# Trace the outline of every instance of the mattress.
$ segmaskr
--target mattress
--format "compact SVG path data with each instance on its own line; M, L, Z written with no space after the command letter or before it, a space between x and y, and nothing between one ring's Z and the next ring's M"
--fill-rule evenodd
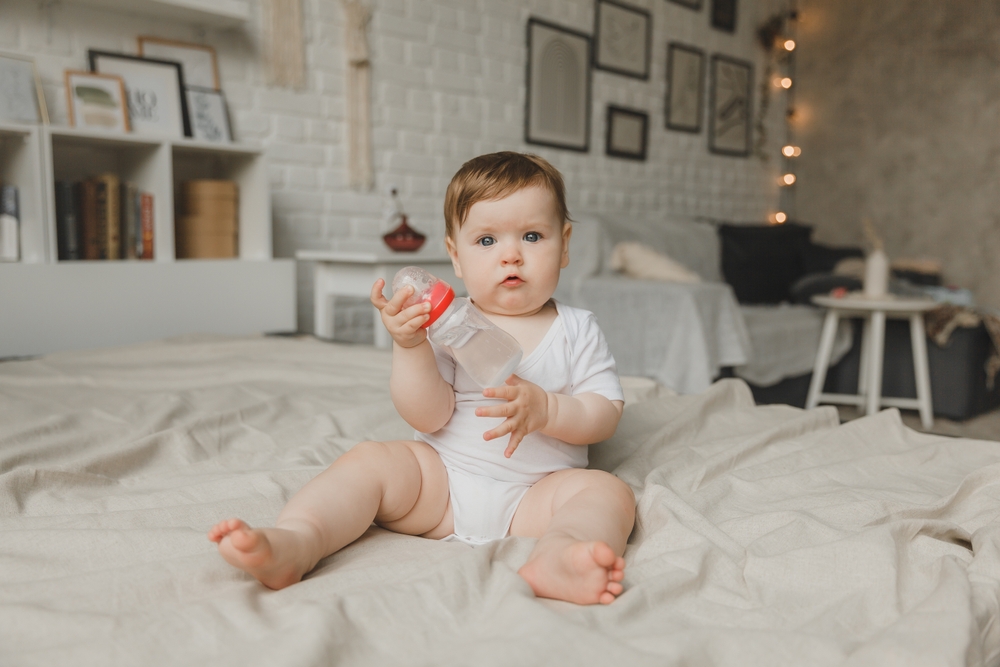
M833 408L757 407L741 379L718 381L701 394L676 396L664 391L632 392L616 436L590 447L591 466L611 471L632 486L637 496L637 524L626 549L625 591L611 606L583 606L537 598L516 573L535 541L511 537L477 548L394 534L373 526L358 542L323 560L301 583L273 592L224 562L205 533L217 520L236 515L255 525L270 525L291 494L361 439L407 438L412 431L395 413L388 394L389 352L300 338L189 337L114 349L68 353L0 364L0 665L734 665L993 665L1000 654L1000 443L923 435L903 427L895 409L840 425Z

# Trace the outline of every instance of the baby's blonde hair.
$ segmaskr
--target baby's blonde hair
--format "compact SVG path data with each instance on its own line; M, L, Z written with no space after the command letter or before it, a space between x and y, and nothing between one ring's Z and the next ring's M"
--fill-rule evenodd
M447 236L453 239L464 222L472 206L479 201L490 201L502 198L528 186L539 186L548 190L553 196L557 214L565 226L570 220L565 200L565 189L562 177L558 170L542 157L532 154L504 151L479 156L466 162L453 177L446 191L444 210Z

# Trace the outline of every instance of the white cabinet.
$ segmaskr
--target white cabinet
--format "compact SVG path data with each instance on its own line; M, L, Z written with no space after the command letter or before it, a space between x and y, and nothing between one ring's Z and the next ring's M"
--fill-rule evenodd
M272 258L271 207L266 163L260 147L87 131L64 127L4 125L0 125L0 182L16 185L20 192L22 262L0 264L0 358L120 344L186 333L242 334L292 331L296 328L294 260ZM58 261L54 182L61 180L77 181L104 172L111 172L154 195L154 261L119 260ZM176 259L174 249L175 204L182 181L199 178L225 178L237 182L240 194L238 258L225 260Z

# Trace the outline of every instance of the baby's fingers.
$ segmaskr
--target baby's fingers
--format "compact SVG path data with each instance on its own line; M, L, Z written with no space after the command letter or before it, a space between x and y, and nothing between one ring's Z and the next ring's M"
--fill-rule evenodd
M403 307L403 303L414 293L414 289L411 285L406 285L398 291L389 299L384 308L385 314L393 317L399 314Z
M385 281L379 277L374 283L371 291L370 298L371 303L380 311L384 308L388 301L385 297L382 291L385 285Z
M518 446L523 437L523 434L517 431L512 432L506 449L505 450L504 455L506 458L510 458Z
M484 440L489 441L496 438L501 437L515 430L515 421L509 418L495 428L489 431L485 432L483 436Z

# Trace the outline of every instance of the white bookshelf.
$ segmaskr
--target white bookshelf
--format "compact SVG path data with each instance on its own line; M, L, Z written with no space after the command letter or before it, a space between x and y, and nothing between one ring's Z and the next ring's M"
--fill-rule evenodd
M271 207L266 162L260 145L216 144L192 140L89 131L65 127L0 125L0 181L18 185L21 202L22 262L0 264L0 358L121 344L186 333L240 334L293 331L296 326L294 260L272 258ZM109 171L154 196L154 261L121 260L63 261L58 260L54 183L60 180L77 181ZM174 242L176 204L182 181L201 178L224 178L237 182L240 200L238 258L216 260L176 259Z
M169 19L221 28L242 28L250 19L250 9L248 0L63 0L70 3L98 7L135 15Z

